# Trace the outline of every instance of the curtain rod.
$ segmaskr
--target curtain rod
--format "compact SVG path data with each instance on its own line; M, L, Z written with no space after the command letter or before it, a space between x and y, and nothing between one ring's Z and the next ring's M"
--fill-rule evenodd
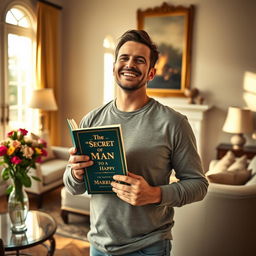
M60 6L56 4L49 2L45 0L38 0L38 1L46 4L58 9L62 10L63 8Z

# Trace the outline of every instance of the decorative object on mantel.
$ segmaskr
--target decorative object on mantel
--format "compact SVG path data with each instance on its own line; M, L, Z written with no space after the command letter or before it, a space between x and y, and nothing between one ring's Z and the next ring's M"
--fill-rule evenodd
M19 129L11 131L7 135L7 139L0 142L0 164L4 165L2 172L2 178L6 181L12 178L12 185L8 186L7 193L10 193L8 201L8 210L9 214L12 224L12 231L15 233L19 233L25 231L26 229L25 221L27 216L29 206L29 202L27 194L24 189L24 187L31 187L31 178L40 181L37 177L30 175L29 172L30 168L36 168L36 163L41 161L41 157L47 155L47 151L45 150L46 144L44 140L40 139L34 140L27 138L28 131L24 129Z
M195 88L190 89L186 88L184 92L185 96L188 97L189 101L187 102L190 104L198 104L202 105L204 101L204 99L200 93L199 89Z
M231 137L231 144L233 145L233 149L238 150L238 149L242 149L244 145L246 142L246 140L243 134L245 133L249 134L253 132L253 119L252 112L248 109L236 107L229 107L227 116L222 130L228 133L231 133L236 134Z

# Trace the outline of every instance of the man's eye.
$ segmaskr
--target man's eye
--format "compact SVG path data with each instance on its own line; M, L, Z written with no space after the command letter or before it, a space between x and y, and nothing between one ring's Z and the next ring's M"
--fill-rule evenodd
M137 63L141 64L146 62L143 60L145 59L137 59Z
M127 61L129 59L126 57L122 57L118 60L123 61Z

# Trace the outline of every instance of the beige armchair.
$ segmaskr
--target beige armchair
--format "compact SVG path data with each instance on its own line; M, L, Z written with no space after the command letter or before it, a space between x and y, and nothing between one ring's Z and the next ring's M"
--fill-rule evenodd
M69 156L68 149L70 148L63 147L51 146L52 152L52 158L39 164L37 164L37 168L31 170L34 176L40 177L41 182L36 181L32 179L32 185L30 188L26 188L26 191L30 194L34 194L37 198L37 205L39 209L42 206L43 196L45 193L58 187L63 184L63 174L65 170Z
M173 243L172 256L223 256L250 256L255 255L256 249L255 236L256 238L256 221L255 223L256 210L256 156L248 168L251 169L253 174L250 180L245 185L229 185L210 183L207 194L203 201L190 204L179 208L175 208L175 213L174 217L175 224L173 228Z

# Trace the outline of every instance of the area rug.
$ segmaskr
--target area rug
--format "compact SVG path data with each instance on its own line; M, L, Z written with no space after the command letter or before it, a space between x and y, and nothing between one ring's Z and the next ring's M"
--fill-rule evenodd
M89 217L85 216L80 216L73 214L69 214L69 223L67 224L64 223L60 215L60 211L59 209L55 209L55 210L51 211L53 210L48 211L54 218L57 223L57 227L56 234L66 237L87 241L87 234L89 230L90 225L89 220L90 222Z
M90 225L90 221L89 216L82 216L73 214L69 214L68 219L69 217L69 223L65 224L62 219L60 214L61 212L60 198L57 195L57 199L56 197L51 197L49 194L49 197L46 197L43 203L43 207L40 210L44 211L50 214L55 220L57 224L57 227L56 234L66 237L80 240L87 241L87 234L89 230Z

